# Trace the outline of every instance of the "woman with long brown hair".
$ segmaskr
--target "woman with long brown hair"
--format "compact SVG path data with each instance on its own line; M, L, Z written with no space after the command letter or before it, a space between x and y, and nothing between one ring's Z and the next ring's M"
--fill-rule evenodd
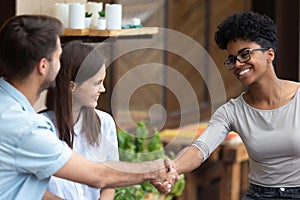
M52 120L56 126L58 137L65 142L75 151L81 154L89 160L100 162L110 160L118 161L118 148L115 124L113 119L108 113L95 109L101 93L105 92L105 88L103 83L106 75L105 68L104 59L96 48L90 45L85 44L79 41L73 41L63 45L63 52L61 56L61 69L56 78L56 87L48 89L46 104L47 108L46 112L41 112L46 116ZM92 200L99 199L113 199L114 195L114 189L105 189L101 190L101 196L99 189L93 188L85 185L54 177L52 177L49 184L48 190L61 198L73 200L78 199Z

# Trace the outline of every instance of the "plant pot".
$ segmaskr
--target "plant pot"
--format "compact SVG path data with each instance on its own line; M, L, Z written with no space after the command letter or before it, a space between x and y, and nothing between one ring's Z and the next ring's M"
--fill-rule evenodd
M90 28L91 24L91 19L93 18L89 17L86 17L85 20L85 28Z
M107 25L106 18L102 18L102 17L98 19L97 28L97 29L101 30L105 30L106 28L106 23Z

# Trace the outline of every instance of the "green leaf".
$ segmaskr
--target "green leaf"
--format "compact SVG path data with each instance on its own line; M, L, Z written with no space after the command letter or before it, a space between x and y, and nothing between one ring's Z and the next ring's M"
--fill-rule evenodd
M148 137L149 133L149 132L144 122L142 121L138 123L136 129L136 135L137 137L146 139Z
M151 138L147 146L149 152L150 151L151 152L152 151L161 150L159 149L163 148L163 144L160 141L160 137L158 133L156 132Z
M137 124L135 135L123 130L118 130L117 134L119 145L119 156L121 161L135 162L139 162L149 160L154 160L160 158L165 159L167 156L165 151L163 147L163 144L160 140L160 135L158 131L154 129L155 134L148 139L149 131L145 123L142 121ZM116 189L115 198L114 200L144 200L144 195L147 193L152 193L160 195L156 188L148 181L138 185ZM169 194L165 196L166 200L171 200L175 196L181 195L184 189L185 185L184 175L181 175L181 179L175 184L173 189ZM174 153L170 151L169 155L171 159L175 157Z
M179 181L175 183L173 188L169 194L170 195L176 196L180 196L184 190L185 185L185 181L184 176L183 174L180 175L180 179Z
M105 10L103 10L99 12L98 11L99 17L105 17Z
M88 18L92 17L93 13L85 12L85 17Z

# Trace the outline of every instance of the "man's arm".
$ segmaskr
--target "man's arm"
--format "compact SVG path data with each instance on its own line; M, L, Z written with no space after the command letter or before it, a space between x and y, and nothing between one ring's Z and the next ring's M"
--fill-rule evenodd
M173 184L177 180L178 176L175 170L168 172L163 160L148 161L139 163L119 162L106 162L98 163L89 161L82 156L74 152L73 152L71 157L65 165L53 175L62 178L89 185L89 186L99 188L107 188L123 187L131 185L139 184L143 182L148 180L153 181L167 181Z

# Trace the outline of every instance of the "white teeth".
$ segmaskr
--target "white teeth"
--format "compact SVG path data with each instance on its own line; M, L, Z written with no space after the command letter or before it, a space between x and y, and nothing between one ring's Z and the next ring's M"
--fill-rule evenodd
M250 71L250 69L246 69L242 71L239 73L240 76Z

